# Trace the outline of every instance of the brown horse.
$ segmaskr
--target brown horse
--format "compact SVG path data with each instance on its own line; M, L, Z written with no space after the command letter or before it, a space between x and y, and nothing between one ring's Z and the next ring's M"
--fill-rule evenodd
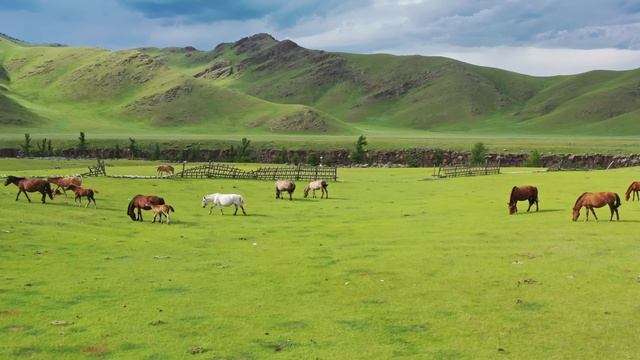
M143 221L142 214L141 210L150 210L153 205L162 205L166 203L163 198L154 195L148 196L138 194L131 200L128 206L127 213L133 221ZM136 217L135 210L137 208L137 215Z
M153 221L154 224L157 216L158 217L159 215L159 223L162 224L162 219L163 215L167 218L166 223L169 224L170 222L170 212L175 212L174 208L170 205L165 204L163 205L151 205L151 208L154 214Z
M621 200L617 193L611 192L599 192L593 193L589 192L585 192L577 199L573 209L573 221L577 221L580 215L580 210L583 206L587 209L586 214L586 222L588 219L590 210L597 222L598 219L593 209L602 207L605 205L609 205L611 213L610 221L612 221L614 212L618 221L619 221L618 207L621 205Z
M88 202L85 208L89 206L89 204L90 204L92 200L94 204L94 208L98 208L95 200L94 195L98 193L98 191L96 190L84 188L79 187L74 185L69 185L69 189L73 191L75 194L74 202L78 202L78 206L81 206L81 198L83 197L87 197Z
M47 194L52 201L53 199L53 193L50 185L47 181L39 179L31 179L20 177L8 176L5 181L4 185L6 186L12 183L18 187L19 191L16 197L16 202L22 192L30 203L31 201L28 196L27 192L40 192L42 195L41 203L45 203L46 196Z
M517 213L517 201L521 201L528 200L529 206L526 212L529 212L531 207L535 202L536 206L536 211L539 211L538 202L538 189L534 186L522 186L520 187L514 186L511 191L510 198L508 205L509 210L509 214L513 214Z
M161 165L157 167L157 175L160 176L163 174L172 175L174 174L174 169L172 166L168 165Z
M75 187L80 187L82 183L82 178L74 176L67 176L63 177L51 177L47 178L47 181L52 184L57 185L56 192L61 188L63 192L67 197L66 190L72 185L77 186Z
M292 194L295 190L296 185L295 184L295 183L289 180L279 180L275 182L276 195L276 199L281 198L279 199L283 199L282 195L281 197L281 192L288 192L290 197L290 200L292 200Z
M625 197L626 201L629 201L631 193L633 192L633 196L632 201L636 199L640 200L640 182L634 180L628 188L625 194Z

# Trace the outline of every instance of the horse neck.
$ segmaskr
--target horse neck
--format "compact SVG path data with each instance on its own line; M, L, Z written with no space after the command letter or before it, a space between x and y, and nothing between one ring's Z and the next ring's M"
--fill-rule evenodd
M573 210L579 210L583 205L584 199L587 194L586 192L579 196L579 197L576 201L575 206L574 204Z
M635 190L636 186L637 184L638 186L638 182L632 182L625 193L626 196L628 197L630 193L634 190Z

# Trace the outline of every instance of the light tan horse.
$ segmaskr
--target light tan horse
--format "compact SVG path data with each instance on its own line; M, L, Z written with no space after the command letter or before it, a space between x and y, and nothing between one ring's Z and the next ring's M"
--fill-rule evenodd
M313 198L316 198L316 190L321 190L321 199L326 195L327 200L328 198L328 188L327 190L328 185L327 181L323 180L318 180L310 182L305 188L304 191L304 198L307 198L310 191L313 191Z
M157 175L160 176L164 174L171 175L175 174L174 173L174 169L172 166L168 165L161 165L157 167Z
M295 183L289 180L279 180L275 182L276 195L276 199L281 198L279 199L283 199L281 192L285 191L289 193L290 199L291 201L292 199L292 194L295 190L296 185L295 184Z
M67 176L63 177L51 177L47 178L47 181L52 184L57 185L57 187L54 192L59 190L57 189L62 189L63 192L66 198L67 197L66 190L72 186L79 187L82 185L82 178L77 176Z
M625 194L626 201L629 201L631 193L633 193L633 196L632 201L636 199L640 200L640 182L634 180L628 188Z
M166 223L169 224L170 222L170 212L175 212L174 208L170 205L164 204L160 205L151 205L151 210L153 211L154 215L153 220L153 224L156 220L156 217L160 216L159 217L159 223L162 224L162 219L163 215L167 218Z
M620 198L615 192L599 192L593 193L589 192L585 192L577 199L573 209L573 221L577 221L580 215L580 211L582 207L586 207L586 221L588 221L589 213L590 211L598 222L598 219L593 209L602 207L606 205L609 205L611 213L610 221L612 221L614 212L618 221L619 221L618 207L622 204Z

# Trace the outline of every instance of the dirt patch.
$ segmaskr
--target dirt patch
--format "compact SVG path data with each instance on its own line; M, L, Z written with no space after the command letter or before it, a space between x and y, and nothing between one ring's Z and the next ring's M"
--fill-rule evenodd
M97 356L106 354L109 350L104 346L90 345L92 346L87 346L81 349L81 352L84 353L92 355L97 355Z
M15 316L19 313L17 311L13 310L6 310L4 311L0 311L0 317L10 317Z
M250 127L258 127L263 126L267 127L272 131L287 131L296 132L307 131L326 132L332 129L331 127L321 114L312 110L305 110L303 111L299 111L274 120L261 119L253 122L248 125Z
M527 279L525 279L517 282L518 287L519 286L526 285L540 285L543 283L531 278Z

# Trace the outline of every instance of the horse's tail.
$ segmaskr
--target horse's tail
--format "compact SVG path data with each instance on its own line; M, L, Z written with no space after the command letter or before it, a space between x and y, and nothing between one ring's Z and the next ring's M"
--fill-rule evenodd
M241 206L245 207L243 206L245 206L245 202L243 196L240 195L239 197Z
M170 205L168 205L168 207L170 211L171 212L175 212L175 209Z
M616 209L620 206L621 206L621 200L618 194L616 193L614 193L615 197L615 201L614 206Z
M625 193L625 200L628 201L630 197L631 192L633 191L634 186L636 183L637 182L632 182L628 188Z
M577 208L579 203L581 200L588 192L585 192L581 194L577 199L574 205L574 209L576 209Z
M100 193L96 190L91 190L96 194Z
M127 213L134 222L136 219L135 213L134 211L134 207L135 199L140 195L137 195L133 197L128 206Z
M323 180L321 182L322 186L326 189L328 186L329 185L327 181Z
M310 186L306 186L303 191L304 192L304 196L307 197L310 190Z

